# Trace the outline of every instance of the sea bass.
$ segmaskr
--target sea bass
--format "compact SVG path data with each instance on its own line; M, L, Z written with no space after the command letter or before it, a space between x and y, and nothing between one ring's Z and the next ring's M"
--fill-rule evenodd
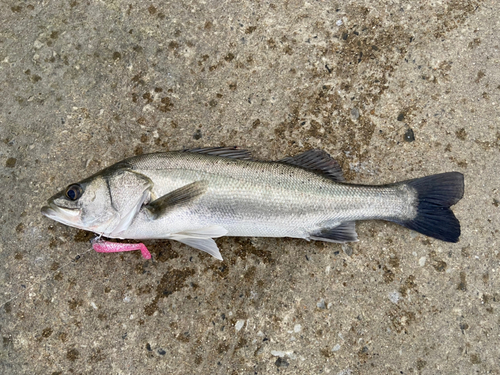
M254 160L247 150L220 147L147 154L125 159L77 183L72 184L48 200L48 205L42 208L42 214L64 224L89 231L108 238L144 240L149 239L172 239L206 252L218 259L222 259L214 238L225 236L260 237L288 237L339 243L357 241L355 221L376 219L390 221L442 241L457 242L460 235L460 225L450 207L462 199L464 188L463 174L456 172L449 172L391 184L372 186L345 183L339 164L324 151L314 150L273 162ZM151 257L144 244L125 244L98 240L92 245L97 252L110 252L141 250L145 259Z

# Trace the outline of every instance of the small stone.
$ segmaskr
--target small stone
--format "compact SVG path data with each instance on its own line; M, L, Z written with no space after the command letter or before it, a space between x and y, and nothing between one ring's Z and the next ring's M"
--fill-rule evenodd
M289 363L284 359L280 357L276 360L275 365L278 367L288 367L289 365Z
M193 138L196 140L198 140L202 138L202 133L200 129L199 129L194 133Z
M357 120L360 116L360 114L359 109L355 108L352 108L350 113L351 113L352 118L355 120Z
M349 256L352 256L353 252L353 251L352 247L346 244L342 244L342 246L341 246L344 253Z
M324 301L323 297L317 304L317 307L320 309L326 309L325 299Z
M415 141L415 138L413 130L410 128L408 128L404 135L404 141L409 142L411 142Z
M245 320L238 320L235 325L235 328L237 332L241 330L243 327L245 323Z
M389 294L389 298L392 303L397 304L400 298L401 298L401 294L398 292L396 291Z

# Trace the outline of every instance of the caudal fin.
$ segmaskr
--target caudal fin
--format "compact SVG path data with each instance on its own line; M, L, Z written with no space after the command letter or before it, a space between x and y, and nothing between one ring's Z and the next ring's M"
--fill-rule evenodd
M402 222L398 221L399 224L428 236L447 242L458 242L461 231L459 222L450 208L451 206L455 204L463 197L464 187L464 178L462 174L458 172L448 172L429 176L403 182L403 183L416 190L418 199L417 208L417 216L412 220Z

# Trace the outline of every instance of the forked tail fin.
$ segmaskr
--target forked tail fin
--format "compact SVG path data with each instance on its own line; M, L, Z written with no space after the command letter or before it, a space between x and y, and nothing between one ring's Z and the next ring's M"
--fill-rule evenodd
M458 172L449 172L401 182L416 190L417 196L417 216L411 220L405 221L396 221L399 224L428 236L447 242L458 242L461 231L459 222L450 208L451 206L455 204L463 197L464 187L464 178L462 174Z

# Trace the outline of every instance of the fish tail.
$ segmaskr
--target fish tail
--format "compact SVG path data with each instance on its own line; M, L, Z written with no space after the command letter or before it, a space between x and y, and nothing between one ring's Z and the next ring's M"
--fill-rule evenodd
M463 197L464 189L464 179L463 174L456 172L449 172L401 182L414 190L417 196L416 205L416 216L412 219L404 221L393 220L403 226L428 236L447 242L458 242L461 231L459 222L450 208L451 206L455 204Z

